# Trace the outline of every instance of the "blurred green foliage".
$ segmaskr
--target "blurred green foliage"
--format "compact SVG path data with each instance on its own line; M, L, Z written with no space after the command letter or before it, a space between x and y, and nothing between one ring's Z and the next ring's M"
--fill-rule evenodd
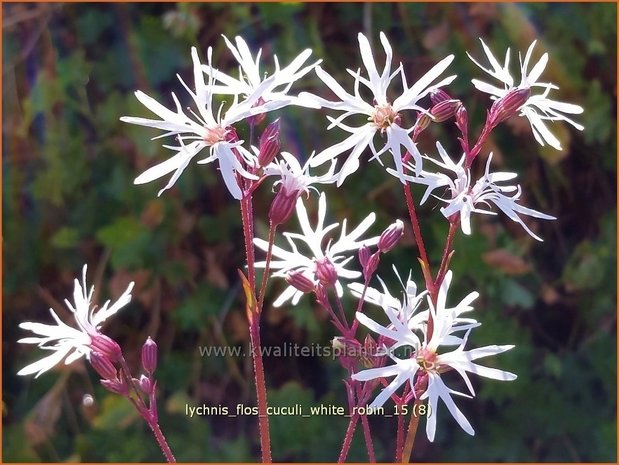
M184 94L176 76L191 77L190 46L199 46L203 57L209 45L219 66L230 70L234 64L219 35L241 35L269 61L275 51L283 64L308 46L333 76L351 81L343 69L360 67L356 35L359 30L374 38L385 30L411 81L448 53L457 55L452 68L459 76L449 90L468 107L473 135L479 131L489 101L469 84L480 73L464 54L481 55L479 36L495 50L525 50L533 39L551 55L545 78L560 85L560 99L583 105L583 133L555 124L566 151L539 147L518 119L497 130L488 145L502 169L518 172L528 205L559 217L557 221L534 224L546 241L540 245L503 218L477 218L472 237L457 236L453 262L455 299L475 288L481 295L475 310L483 325L474 336L472 344L516 344L516 349L488 362L519 374L518 381L506 384L483 380L476 384L478 398L460 404L476 430L476 437L467 436L444 411L439 413L437 441L430 445L420 430L413 456L414 461L616 461L616 4L507 4L301 4L96 4L3 4L3 461L161 461L157 445L127 402L103 391L91 369L79 363L36 379L16 377L17 370L40 354L16 343L21 320L47 321L47 307L61 308L83 263L89 263L89 276L104 298L118 296L130 280L136 281L135 298L107 330L122 343L131 366L137 366L141 343L151 334L161 348L158 374L161 424L179 461L254 461L259 455L255 417L186 417L184 405L253 405L252 365L248 357L200 357L198 345L246 347L248 338L237 272L244 262L238 208L211 167L192 165L171 190L156 198L163 182L134 187L134 177L166 156L151 130L121 123L119 116L146 114L131 92L140 89L169 104L171 91ZM265 359L271 405L346 404L340 365L329 358ZM407 214L398 183L373 162L348 179L344 189L331 196L329 217L357 222L374 209L380 218L374 231ZM337 457L347 422L344 417L272 418L273 458L288 461L331 461ZM262 326L264 345L327 343L334 334L324 316L307 297L295 309L266 309ZM296 109L283 112L284 148L303 157L337 139L335 131L325 134L324 114ZM412 238L408 237L381 264L381 274L391 283L391 263L421 282ZM439 259L447 226L430 201L420 211L430 256ZM393 460L395 418L370 418L379 460ZM436 138L455 153L455 128L444 125L431 128L419 143L422 150L433 153ZM270 194L266 188L257 195L257 230L263 237ZM360 432L356 433L350 460L367 460ZM304 80L308 89L320 89L316 76ZM96 399L92 407L82 401L87 394ZM283 284L273 283L270 299Z

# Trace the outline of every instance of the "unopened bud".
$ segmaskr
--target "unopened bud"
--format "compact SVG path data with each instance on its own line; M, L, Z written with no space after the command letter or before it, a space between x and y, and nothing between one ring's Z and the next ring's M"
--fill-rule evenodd
M417 116L417 120L415 124L415 131L420 132L424 130L429 126L432 121L432 117L426 113L424 113L418 112Z
M468 116L466 108L462 105L460 105L456 111L456 124L459 129L464 133L468 132L467 131L468 123Z
M435 89L430 92L430 98L433 105L437 105L439 103L447 100L451 100L451 98L448 93L441 89Z
M147 373L152 374L155 370L157 366L157 345L149 336L143 346L142 345L141 360L142 366Z
M285 280L287 283L303 293L309 293L314 292L316 287L314 282L300 271L294 270L286 274Z
M285 223L291 216L295 209L297 200L300 194L300 191L294 191L290 192L286 189L283 186L276 194L271 204L268 217L273 226L279 225Z
M512 90L503 97L495 101L490 110L490 119L493 126L505 121L516 114L519 108L521 108L527 101L530 98L531 92L529 87L521 89L517 88Z
M327 290L322 284L318 283L315 288L315 293L317 301L321 306L328 307L329 305L329 301L328 294Z
M266 112L262 112L257 114L249 116L247 119L248 124L255 126L261 124L264 120L266 116ZM265 101L261 96L252 107L257 107L263 105L264 105Z
M122 351L119 345L113 340L104 334L98 333L98 334L91 336L91 340L90 347L93 352L98 352L102 355L108 358L111 362L115 362L119 360L122 356Z
M359 248L358 255L359 260L362 267L364 269L369 260L371 255L371 252L368 246L364 244Z
M141 391L148 395L152 394L153 384L150 378L144 375L141 375L140 379L136 382Z
M98 352L92 351L89 358L90 364L101 377L108 380L116 380L118 375L116 367L113 364L106 356Z
M438 123L446 121L454 116L461 105L461 102L458 100L445 100L438 103L431 108L430 112L434 121Z
M381 235L378 242L378 249L383 253L390 251L398 243L401 238L403 234L404 229L404 225L402 221L398 219L395 223L391 224Z
M337 282L338 278L337 269L336 271L335 267L328 257L323 257L315 260L315 276L323 286L327 287L332 287Z
M271 163L280 151L281 144L280 143L280 120L278 118L267 126L260 137L260 145L259 149L258 162L261 167L264 167Z
M376 270L380 261L380 255L381 251L379 250L371 255L363 268L363 275L367 282L376 271Z
M109 391L119 395L126 396L129 392L129 387L124 379L118 380L113 380L103 379L99 381L103 386L105 388Z

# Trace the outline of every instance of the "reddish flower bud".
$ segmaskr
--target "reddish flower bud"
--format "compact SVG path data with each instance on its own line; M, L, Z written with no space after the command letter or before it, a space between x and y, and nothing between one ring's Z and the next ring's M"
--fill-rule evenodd
M298 290L304 293L310 293L315 291L316 286L314 282L300 271L294 270L286 274L285 280L288 284L294 287Z
M299 191L294 191L290 192L286 189L282 187L276 194L271 204L268 217L274 226L285 223L291 216L295 209L297 200L301 192Z
M98 352L92 351L90 354L89 361L91 365L100 376L105 379L112 380L116 380L118 376L118 373L116 368L110 360L104 355Z
M125 396L129 394L129 387L124 379L118 380L111 380L103 379L99 381L103 386L105 388L109 391L119 395Z
M278 118L267 126L260 137L260 145L259 149L258 162L261 167L264 167L271 163L276 156L280 151L280 120Z
M97 352L106 357L112 362L118 361L122 356L122 351L119 345L114 340L103 334L99 333L95 335L91 335L91 339L90 348L94 351L92 352Z
M404 225L402 221L398 219L395 223L391 224L381 235L378 242L378 248L380 252L385 253L391 250L398 243L401 238L403 234L404 229Z
M363 268L363 275L366 280L370 279L376 270L380 261L380 255L381 251L379 250L370 256L370 257Z
M515 115L520 107L524 105L530 97L531 93L530 88L526 88L522 89L516 88L507 93L505 96L495 101L490 110L490 120L492 125L495 126Z
M327 307L329 304L328 294L327 290L322 284L318 283L315 288L315 293L317 301L321 306Z
M418 112L417 116L417 120L415 126L415 131L416 131L420 132L424 130L429 126L432 121L432 120L431 116L426 113L424 113Z
M430 92L430 98L433 105L437 105L439 103L444 101L451 100L451 98L448 93L441 89L435 89Z
M153 384L150 378L142 374L139 380L137 380L137 384L141 391L148 395L152 394Z
M371 254L369 247L366 245L362 245L359 250L358 253L358 257L362 268L365 268L370 258Z
M147 373L151 374L155 371L157 364L157 345L149 336L144 344L142 348L141 355L141 360L142 366Z
M461 102L458 100L445 100L438 103L432 107L430 111L434 122L442 122L446 121L454 116L461 105Z
M315 260L315 275L316 277L322 285L328 288L333 286L337 282L338 276L337 271L335 267L331 261L327 257L323 257Z
M262 112L248 117L247 120L248 124L252 125L253 126L261 124L264 120L266 116L266 112ZM265 102L264 100L261 96L252 107L262 106Z
M466 108L462 105L460 105L457 110L456 113L456 123L457 127L461 130L461 132L465 133L467 132L468 122L468 116Z

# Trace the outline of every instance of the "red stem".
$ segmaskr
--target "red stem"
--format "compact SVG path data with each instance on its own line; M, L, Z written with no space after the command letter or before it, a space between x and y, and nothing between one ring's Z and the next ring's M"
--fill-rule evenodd
M274 238L277 226L270 222L269 230L268 245L265 267L258 299L258 312L261 313L262 312L268 277L270 269L270 265L272 257L272 250L274 243Z
M404 441L404 417L400 409L397 421L396 449L395 458L395 463L401 462L401 455L403 451ZM396 404L396 408L400 408L400 405Z
M270 442L270 438L269 421L267 411L267 398L266 383L263 365L260 336L259 322L259 318L253 318L250 324L250 339L252 350L254 371L255 375L258 410L259 432L263 463L271 463L272 461Z
M258 420L262 460L263 464L272 462L270 439L269 421L267 413L267 394L262 355L260 336L260 308L253 308L251 317L249 320L249 328L251 349L256 386L256 392L258 408ZM240 202L248 270L248 278L251 290L255 296L256 284L254 250L253 241L254 237L253 230L253 217L252 196L249 194L243 197Z
M362 415L361 419L364 435L364 437L368 453L369 461L374 464L376 461L374 449L371 434L368 420L366 415Z
M353 436L359 416L356 413L351 416L342 447L339 458L338 459L338 463L342 463L345 462L347 456L351 445Z

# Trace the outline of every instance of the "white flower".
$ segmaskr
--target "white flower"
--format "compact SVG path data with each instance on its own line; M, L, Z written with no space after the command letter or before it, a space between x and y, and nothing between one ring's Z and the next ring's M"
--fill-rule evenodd
M472 213L496 215L495 212L480 208L481 205L489 206L493 204L513 221L518 222L535 240L542 241L524 222L519 215L524 215L547 220L554 220L554 217L523 206L517 203L521 196L521 190L520 185L498 185L516 178L518 174L509 172L498 172L490 173L490 166L493 154L489 154L484 175L471 187L471 174L469 169L464 168L464 155L457 164L452 161L440 143L437 142L437 148L441 157L442 161L431 159L434 163L453 174L449 176L442 173L431 173L423 171L420 176L405 175L404 178L408 181L427 185L427 189L421 201L422 205L429 196L431 192L441 187L446 187L448 192L447 198L437 197L448 205L441 208L442 214L447 218L455 214L459 214L462 231L467 235L471 235L471 227L470 218Z
M273 82L268 79L262 82L246 99L239 102L237 96L224 113L222 106L215 113L213 98L213 76L218 73L211 66L212 49L208 48L208 66L211 70L208 85L204 79L204 75L196 48L192 47L191 51L194 69L195 93L178 77L194 101L198 114L190 110L192 118L185 114L176 95L172 94L176 107L175 112L168 109L141 91L135 92L137 99L162 120L157 120L135 117L120 117L123 122L161 129L167 132L155 138L175 135L180 146L164 146L177 152L171 158L149 169L136 178L134 182L138 185L152 181L172 172L173 176L159 194L172 186L192 160L203 148L209 147L209 156L197 162L203 164L217 161L226 186L235 199L242 199L242 193L237 177L242 176L249 179L257 178L247 171L244 165L255 165L252 154L241 147L242 141L236 139L236 134L231 125L249 117L269 110L266 104L259 104L259 100L265 90L271 86Z
M66 325L50 307L50 313L57 324L53 325L31 322L20 323L19 328L31 331L38 336L22 338L18 342L28 344L36 344L42 349L53 353L21 369L17 375L27 375L36 373L36 377L52 368L64 359L66 365L70 364L83 356L89 357L93 339L102 336L99 330L103 323L131 301L131 291L134 285L133 281L118 300L111 307L109 299L98 311L91 301L94 290L94 285L87 293L86 275L87 267L83 266L82 285L76 278L73 298L74 304L65 299L65 303L74 316L77 327Z
M345 178L359 168L359 159L363 151L369 146L378 160L380 155L387 150L391 152L397 173L403 174L402 159L407 150L415 161L416 170L421 170L421 155L409 136L410 129L401 126L401 111L410 110L427 111L416 103L432 90L448 84L454 80L456 76L451 76L435 84L431 84L446 69L453 59L452 54L437 64L409 88L401 65L392 73L391 69L392 49L384 33L380 32L380 39L386 55L385 67L379 75L367 38L362 33L358 35L361 56L369 78L362 77L359 71L347 70L355 78L354 95L345 91L339 83L318 65L315 71L320 78L338 97L339 101L330 101L316 96L312 96L321 106L344 112L337 119L329 118L332 122L329 129L336 126L350 133L345 140L319 153L313 161L314 167L344 152L351 150L339 174L338 187L342 184ZM398 73L402 76L403 92L392 102L386 93L390 84ZM363 115L370 121L362 126L352 127L344 124L343 120L354 115ZM386 133L387 139L383 148L378 151L374 145L374 137L378 131L382 134ZM364 100L358 90L361 83L373 94L373 100L370 104Z
M349 279L354 279L362 276L360 272L347 269L346 266L353 257L352 252L356 251L363 245L375 245L378 241L378 236L363 240L359 239L375 221L375 214L371 213L350 233L346 233L347 223L346 219L342 223L340 236L335 241L331 240L325 245L327 234L337 228L340 223L334 223L325 227L326 207L326 197L323 192L319 197L318 220L315 230L311 228L307 211L301 199L297 199L296 208L297 215L303 234L289 233L283 233L291 247L290 252L278 246L273 247L273 259L269 267L275 271L272 276L281 277L286 277L287 273L294 270L301 272L310 279L317 283L316 272L316 262L327 260L335 269L338 278ZM276 308L292 298L292 304L296 305L304 293L289 285L273 304ZM268 251L268 243L262 239L256 238L253 243L263 251ZM339 279L335 284L336 290L339 296L343 296L343 289ZM296 241L303 243L308 252L300 252ZM254 266L264 268L266 261L261 261Z
M429 440L434 441L436 426L436 419L439 398L444 402L452 416L467 433L474 435L474 429L453 401L452 394L471 398L475 394L467 372L493 379L508 381L516 379L516 374L475 364L473 361L480 358L501 353L515 347L511 345L498 346L494 345L466 351L464 348L471 330L479 324L475 320L459 317L462 313L472 310L470 303L478 296L477 292L472 292L453 308L446 307L446 299L452 277L450 270L441 285L436 307L427 296L429 310L433 323L433 332L431 338L427 338L428 325L423 326L420 340L411 325L400 324L409 316L401 315L398 319L386 311L392 325L384 327L357 312L358 320L372 330L395 341L394 345L403 346L408 343L414 351L410 358L402 359L394 355L392 349L389 354L395 364L361 371L351 377L356 380L363 381L394 377L369 406L373 408L380 407L403 385L408 381L413 391L420 377L426 378L427 386L419 399L428 399L428 414L426 424L426 433ZM454 370L463 378L471 395L450 389L441 378L443 372ZM442 346L459 344L455 350L445 353L438 353ZM463 338L455 337L452 333L463 330L467 331ZM402 313L409 312L402 307Z
M529 73L528 68L536 40L530 45L523 61L519 53L521 78L520 84L516 87L508 68L509 64L510 50L506 52L505 62L502 67L485 43L480 39L485 53L492 68L486 68L480 64L469 55L472 61L483 70L501 82L504 87L498 87L476 79L471 80L475 87L480 91L490 94L494 100L504 97L511 91L515 89L525 89L544 88L541 94L531 95L520 108L520 115L526 117L530 122L533 134L538 143L543 146L547 143L558 150L562 149L559 141L548 129L544 121L566 121L578 130L584 130L583 126L575 122L562 113L579 114L583 112L583 108L577 105L557 101L549 99L548 95L552 89L559 89L555 84L538 82L538 81L548 62L548 54L545 52Z
M310 175L309 170L314 156L313 152L302 167L295 156L288 152L281 152L282 159L273 161L263 169L266 176L275 176L280 178L273 183L273 187L288 193L301 193L308 194L310 188L316 190L311 184L330 184L336 181L335 170L335 161L333 161L327 173L320 175Z
M213 93L251 96L267 79L271 85L261 90L261 98L263 102L263 108L268 111L278 109L291 104L316 107L312 100L305 100L295 96L289 96L288 92L293 84L313 69L321 61L302 67L312 53L312 49L306 49L300 54L287 66L281 69L276 55L274 55L275 69L272 75L267 78L260 70L260 58L262 52L261 48L254 58L247 44L243 38L239 36L235 37L236 47L227 37L223 36L227 46L239 64L239 80L220 71L213 71L209 66L203 65L203 71L221 84L213 84Z

